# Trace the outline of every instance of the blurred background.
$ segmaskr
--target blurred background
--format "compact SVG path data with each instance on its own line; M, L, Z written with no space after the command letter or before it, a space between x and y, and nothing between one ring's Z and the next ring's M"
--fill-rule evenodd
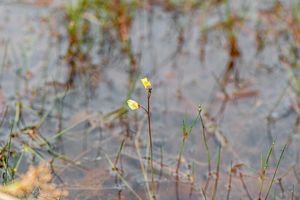
M157 199L258 199L266 197L271 184L269 197L275 199L300 199L299 132L300 114L300 2L296 0L92 0L0 0L0 158L0 164L3 184L11 182L25 173L29 166L44 162L50 163L53 182L70 193L61 199L147 199L150 171L148 166L149 152L146 114L141 110L129 111L125 101L130 98L146 105L147 98L139 79L147 76L152 83L151 112ZM182 125L185 114L188 125L197 117L199 104L203 120L198 120L186 142L180 168L180 178L174 175L182 138ZM34 190L29 196L42 199ZM118 173L111 169L118 165ZM209 151L210 159L206 158Z

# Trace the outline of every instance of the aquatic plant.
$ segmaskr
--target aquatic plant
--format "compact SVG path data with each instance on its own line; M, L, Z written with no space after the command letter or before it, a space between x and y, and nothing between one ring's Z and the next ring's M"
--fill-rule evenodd
M178 176L178 173L180 166L182 156L185 144L187 139L190 135L195 125L199 118L201 113L201 109L199 107L198 112L198 113L195 119L193 120L188 129L187 128L187 123L186 121L187 115L184 116L182 127L182 144L181 144L179 153L177 165L176 169L176 173Z
M152 89L152 85L150 81L149 81L147 77L141 79L141 81L146 91L147 95L147 108L146 108L135 101L130 99L127 102L127 103L130 109L135 110L139 108L141 108L147 113L148 125L149 140L150 146L150 161L151 169L152 191L152 196L155 200L155 194L154 177L153 158L153 147L152 142L151 123L151 113L150 104L150 100Z

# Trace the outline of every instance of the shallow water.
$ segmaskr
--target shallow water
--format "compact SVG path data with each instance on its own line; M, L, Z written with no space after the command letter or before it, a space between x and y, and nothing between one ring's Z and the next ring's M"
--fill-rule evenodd
M227 85L217 84L223 80L223 75L230 58L228 54L229 44L226 29L218 23L226 18L226 5L214 5L208 8L200 8L190 12L168 11L158 4L149 9L138 9L133 20L130 30L131 50L136 60L138 69L138 79L147 75L154 85L151 98L152 112L152 127L154 146L155 175L158 199L196 199L203 198L200 189L205 187L207 176L207 163L200 122L196 125L187 141L184 156L186 162L181 165L181 175L179 184L174 173L178 153L182 138L181 127L185 112L190 123L197 114L197 108L200 103L210 116L204 119L206 123L215 125L229 142L224 145L214 132L208 135L208 142L212 157L212 169L216 171L218 147L221 143L221 160L217 199L226 199L230 164L242 163L243 167L237 173L232 175L231 199L245 199L247 195L241 184L239 173L244 174L244 179L252 198L256 198L259 192L260 154L266 157L271 142L269 130L276 141L274 152L267 175L267 184L272 176L282 148L290 136L292 140L285 152L277 174L283 178L284 193L280 189L278 181L274 184L272 196L276 192L277 197L283 199L290 197L293 184L295 188L295 195L299 195L297 176L299 172L298 161L298 130L294 131L294 126L298 113L292 108L297 100L289 84L291 69L280 61L280 56L288 51L291 43L297 46L288 27L282 19L277 19L280 23L273 25L258 13L272 9L272 1L234 1L231 5L232 12L244 18L243 22L235 25L233 29L241 56L236 58L235 71L231 73ZM80 62L79 71L75 78L75 86L68 90L60 84L68 80L69 65L65 57L68 46L68 36L66 30L66 19L64 13L64 3L56 1L38 5L28 1L0 1L0 102L2 115L8 109L1 131L3 141L7 140L10 124L15 118L16 102L22 102L22 111L21 120L12 131L20 133L20 139L13 141L14 148L21 152L21 141L27 141L49 161L54 156L20 131L29 126L36 126L45 117L38 132L47 139L57 152L64 155L75 163L58 159L54 161L56 181L63 184L70 192L68 199L135 199L133 192L128 189L127 182L142 199L147 198L145 179L142 173L135 143L138 134L140 138L139 149L143 158L147 157L147 138L146 115L141 111L130 111L123 116L111 115L106 119L107 114L120 108L127 97L130 63L126 54L122 52L120 43L114 39L110 40L98 33L97 25L93 24L92 34L95 38L88 59ZM108 160L115 161L121 142L125 138L125 143L120 159L120 164L125 182L117 178L116 174L112 172ZM146 95L139 81L130 97L146 105ZM257 31L268 31L263 37L265 47L258 51L256 38ZM223 112L220 111L224 97L222 90L223 85L229 95L237 98L228 101ZM32 162L32 154L28 151L22 162L21 172ZM191 173L190 165L194 165L195 182L191 184L187 179L187 174ZM291 1L283 4L285 9L289 9L295 4ZM270 114L274 122L268 127L267 118ZM212 190L215 179L212 178L208 191ZM239 80L233 80L238 70ZM162 161L166 169L161 169ZM148 178L150 182L150 168Z

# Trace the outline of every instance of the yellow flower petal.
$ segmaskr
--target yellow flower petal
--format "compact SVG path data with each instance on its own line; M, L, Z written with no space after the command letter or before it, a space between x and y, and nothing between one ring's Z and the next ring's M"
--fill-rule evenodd
M131 110L135 110L139 108L140 107L138 103L139 102L137 102L133 100L129 99L128 101L127 99L127 103L129 107Z
M141 81L146 90L151 89L152 86L150 81L149 81L147 77L146 77L142 79L141 80Z

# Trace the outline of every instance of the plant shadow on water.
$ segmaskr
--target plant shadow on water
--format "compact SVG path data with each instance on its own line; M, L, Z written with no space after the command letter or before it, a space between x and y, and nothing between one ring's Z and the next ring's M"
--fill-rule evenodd
M299 68L299 55L300 5L289 1L199 1L187 0L183 1L95 0L42 0L23 0L17 1L0 1L0 124L1 130L0 159L1 178L0 198L14 199L18 198L43 199L44 192L54 193L48 199L57 199L61 192L61 199L192 199L298 199L300 183L299 152ZM141 105L147 105L147 95L139 79L147 76L152 83L151 100L151 116L147 106L142 108L131 102L136 111L130 111L126 103L130 99L138 99ZM23 187L24 179L32 173L36 175L34 180L42 179L40 173L45 173L45 181L36 181L35 187ZM11 192L23 189L23 193Z

